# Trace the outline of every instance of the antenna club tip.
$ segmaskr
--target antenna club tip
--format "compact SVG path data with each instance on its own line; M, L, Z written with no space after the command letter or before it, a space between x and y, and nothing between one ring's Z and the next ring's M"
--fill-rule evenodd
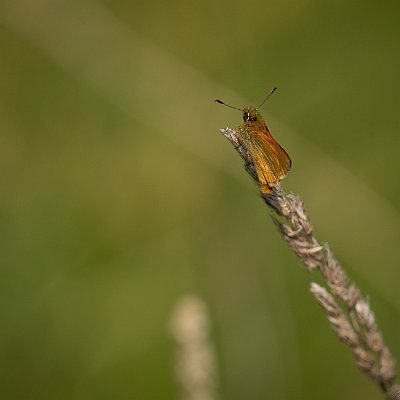
M242 111L242 109L235 107L232 106L227 104L220 100L217 99L214 101L220 104L224 105L230 108L236 109L237 110Z

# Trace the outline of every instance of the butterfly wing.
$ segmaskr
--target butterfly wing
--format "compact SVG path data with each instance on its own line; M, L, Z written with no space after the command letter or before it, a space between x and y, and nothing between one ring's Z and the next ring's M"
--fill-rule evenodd
M252 130L248 131L248 146L247 146L249 161L253 164L261 184L261 191L264 193L270 193L272 188L282 179L286 176L290 169L291 165L291 159L283 148L276 141L265 126L265 130L261 131L256 131Z

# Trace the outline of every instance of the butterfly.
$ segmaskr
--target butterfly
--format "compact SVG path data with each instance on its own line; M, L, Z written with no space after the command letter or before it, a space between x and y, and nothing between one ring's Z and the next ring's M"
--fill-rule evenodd
M258 178L262 194L269 194L276 185L281 180L287 175L291 168L292 163L288 154L279 144L271 134L263 118L257 108L250 106L242 109L231 106L219 100L215 100L216 102L238 110L243 112L243 117L244 123L235 129L238 141L246 150L248 161L253 166ZM274 87L259 107L263 104L276 89Z

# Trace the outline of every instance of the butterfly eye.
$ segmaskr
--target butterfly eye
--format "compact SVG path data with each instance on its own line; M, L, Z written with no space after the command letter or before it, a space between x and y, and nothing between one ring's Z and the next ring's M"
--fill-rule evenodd
M243 115L243 119L245 122L249 120L249 113L248 112L244 112Z

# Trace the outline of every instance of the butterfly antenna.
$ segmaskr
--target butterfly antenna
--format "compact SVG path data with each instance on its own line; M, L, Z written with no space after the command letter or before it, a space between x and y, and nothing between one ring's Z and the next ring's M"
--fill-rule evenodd
M241 109L227 104L220 100L217 99L214 101L220 104L222 104L230 108L236 109L237 110L242 111Z
M277 88L275 87L274 86L268 95L261 103L258 107L258 108L262 106L270 96L274 93Z

